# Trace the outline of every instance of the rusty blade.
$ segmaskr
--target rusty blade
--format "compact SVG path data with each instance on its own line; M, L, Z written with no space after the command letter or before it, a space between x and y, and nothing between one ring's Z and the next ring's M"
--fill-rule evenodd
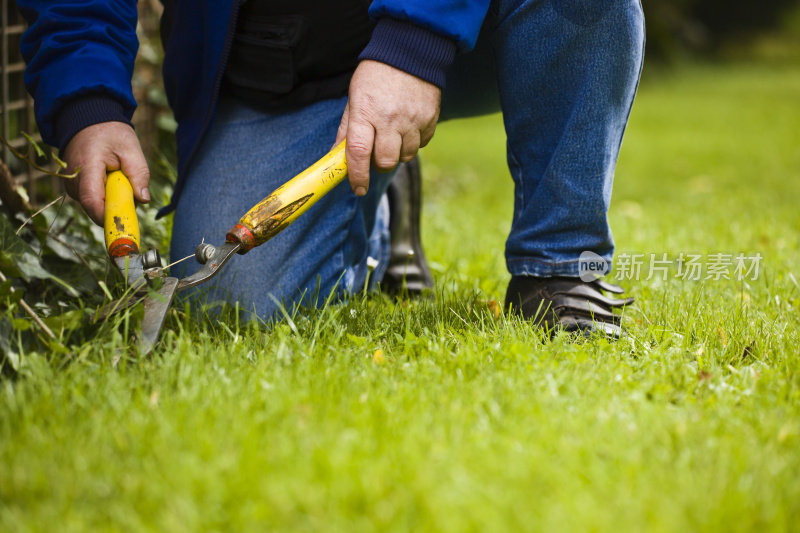
M139 350L141 355L147 355L152 349L158 337L165 320L166 314L175 295L179 279L172 276L164 279L162 287L156 292L151 294L145 299L144 306L144 314L141 326L141 337L139 343Z

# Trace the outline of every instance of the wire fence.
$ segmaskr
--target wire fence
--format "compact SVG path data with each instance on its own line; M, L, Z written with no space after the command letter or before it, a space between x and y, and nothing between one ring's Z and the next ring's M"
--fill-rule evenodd
M175 125L164 95L160 69L163 56L158 31L159 20L163 8L158 0L143 0L138 2L139 22L137 29L140 45L132 86L133 93L139 105L132 120L148 161L153 161L164 154L164 145L171 145ZM41 141L35 121L33 100L26 91L23 80L25 64L20 52L20 41L27 24L19 12L15 0L0 0L0 133L10 146L19 151L27 152L29 143L24 134L28 135L37 142ZM42 205L63 191L62 180L36 169L14 156L10 147L3 144L0 148L0 171L7 170L14 185L23 188L32 206ZM55 170L46 157L36 160L37 164ZM46 148L45 153L49 155L54 149Z
M23 78L25 64L20 53L20 39L27 26L19 12L14 0L0 0L0 106L0 114L1 134L11 147L23 152L27 151L28 141L22 132L29 134L36 142L40 141L34 117L33 102L25 90ZM7 168L14 183L23 187L28 194L31 204L35 205L52 194L53 190L59 190L60 184L57 179L33 168L13 155L8 145L1 146L2 162ZM46 165L46 159L39 162Z

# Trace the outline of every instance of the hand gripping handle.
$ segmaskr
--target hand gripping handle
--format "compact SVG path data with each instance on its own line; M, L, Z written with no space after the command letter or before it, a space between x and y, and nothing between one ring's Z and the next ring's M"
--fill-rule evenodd
M107 177L105 192L105 217L104 221L105 241L108 252L111 257L122 257L139 252L140 234L138 221L135 209L132 186L125 174L120 171L112 171Z
M323 196L344 180L347 175L347 167L345 155L345 141L343 141L327 154L307 169L277 189L248 211L226 235L226 242L241 244L238 253L242 254L274 237L304 213Z

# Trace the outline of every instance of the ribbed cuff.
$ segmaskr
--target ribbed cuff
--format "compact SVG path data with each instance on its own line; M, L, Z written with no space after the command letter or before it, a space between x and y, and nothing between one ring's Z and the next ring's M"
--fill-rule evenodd
M105 95L85 95L69 101L62 108L55 119L55 136L59 149L62 153L71 139L81 130L92 125L105 122L123 122L133 127L129 119L125 114L123 105L113 98Z
M446 69L454 60L456 52L455 42L429 30L413 24L389 18L383 18L378 21L369 43L359 56L359 60L369 59L385 63L429 82L441 88L445 87Z

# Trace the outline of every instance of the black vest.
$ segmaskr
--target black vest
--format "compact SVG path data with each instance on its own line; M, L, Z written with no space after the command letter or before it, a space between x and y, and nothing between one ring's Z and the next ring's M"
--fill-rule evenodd
M236 33L226 68L224 90L249 105L267 110L278 110L306 105L318 100L346 96L350 78L358 62L357 57L369 41L373 27L367 13L370 0L246 0L240 8Z

